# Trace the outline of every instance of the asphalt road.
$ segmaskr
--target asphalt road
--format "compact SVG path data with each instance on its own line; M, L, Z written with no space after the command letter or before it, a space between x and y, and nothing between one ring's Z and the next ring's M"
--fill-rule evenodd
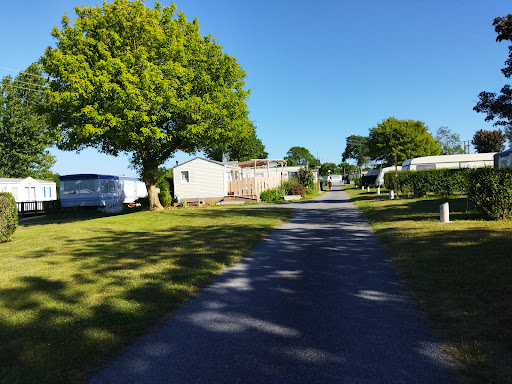
M387 257L359 211L348 202L346 193L340 191L330 191L320 198L293 204L294 215L291 221L277 229L244 260L218 277L214 283L178 312L160 331L148 335L134 343L91 380L91 384L110 383L392 383L452 383L449 366L425 323L415 302L408 296Z

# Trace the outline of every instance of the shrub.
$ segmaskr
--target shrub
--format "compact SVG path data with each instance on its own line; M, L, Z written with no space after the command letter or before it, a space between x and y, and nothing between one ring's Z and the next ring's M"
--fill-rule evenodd
M260 199L265 202L275 202L284 201L284 197L285 193L283 188L278 188L276 189L268 189L263 191L260 195Z
M305 196L306 194L306 188L301 184L297 183L297 184L291 186L289 192L290 195L298 195Z
M173 201L173 199L169 191L170 190L161 190L159 194L159 199L161 203L164 207L168 207L172 205Z
M498 169L487 167L485 168L479 168L470 170L468 180L468 198L477 208L491 219L504 219L508 217L512 217L512 168Z
M314 185L314 178L313 174L310 170L303 167L299 169L298 175L298 179L299 183L303 185L306 188L312 188Z
M432 193L439 196L446 196L457 192L466 193L468 185L468 175L469 169L464 168L462 169L435 169L412 171L407 170L398 172L398 188L402 194L410 195L423 196L428 193ZM384 177L384 186L388 189L395 189L395 172L387 172Z
M18 214L17 209L16 202L12 194L4 192L0 192L0 242L5 242L9 241L10 237L14 232L18 224Z

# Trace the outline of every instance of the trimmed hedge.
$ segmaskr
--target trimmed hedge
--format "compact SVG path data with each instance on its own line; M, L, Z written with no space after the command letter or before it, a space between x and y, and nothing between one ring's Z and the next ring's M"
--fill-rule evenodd
M468 181L468 198L477 208L491 219L503 219L512 217L512 168L507 168L499 169L487 167L485 168L470 169Z
M14 232L18 224L18 215L16 203L15 199L11 193L4 192L0 192L0 243L9 241L10 237Z
M423 196L429 193L441 196L445 196L457 193L466 193L469 184L468 177L471 169L465 168L460 169L435 169L412 171L398 171L398 188L401 194L407 196L413 195L418 196ZM384 186L388 189L395 189L395 172L387 172L384 177Z

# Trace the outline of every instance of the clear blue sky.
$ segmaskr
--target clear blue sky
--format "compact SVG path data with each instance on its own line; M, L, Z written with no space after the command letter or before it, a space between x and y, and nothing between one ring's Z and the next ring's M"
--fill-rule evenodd
M470 140L477 129L493 129L492 124L484 122L485 115L472 111L480 91L499 91L506 81L500 70L508 56L507 44L495 42L496 36L492 23L494 18L512 13L512 3L508 0L386 0L331 0L304 1L298 0L261 1L241 0L184 0L175 2L189 20L197 16L202 34L212 34L230 55L235 56L247 73L247 87L253 90L248 104L251 119L256 122L258 135L266 147L270 158L282 158L291 146L304 146L324 162L340 162L347 135L368 135L368 129L390 116L424 121L432 134L441 126L446 126L466 140ZM60 24L62 14L74 15L73 6L96 4L100 1L40 0L9 1L1 0L0 47L0 67L22 70L43 54L46 46L55 44L50 35L52 27ZM133 174L126 157L115 158L98 154L96 150L86 150L80 154L51 150L58 157L53 171L63 174L86 172L94 173ZM167 163L168 167L188 159L189 155L180 153ZM0 68L0 76L17 74ZM145 4L152 7L155 2L149 1Z

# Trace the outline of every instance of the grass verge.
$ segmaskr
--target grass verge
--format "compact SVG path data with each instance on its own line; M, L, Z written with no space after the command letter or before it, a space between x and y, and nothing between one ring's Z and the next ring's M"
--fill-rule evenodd
M41 383L84 382L88 375L127 343L155 324L167 314L177 309L196 291L227 266L232 265L245 255L275 227L290 218L291 209L268 207L264 208L218 207L189 210L170 210L159 212L138 212L122 215L96 218L87 215L80 221L76 214L56 220L45 218L23 222L9 243L0 243L0 383Z
M476 213L466 212L466 197L408 199L390 200L387 195L378 195L349 187L348 192L352 201L364 214L381 242L387 249L394 264L403 278L408 289L418 301L433 331L447 354L454 362L458 383L512 383L512 221L481 221ZM447 200L450 204L452 223L439 224L439 206Z

